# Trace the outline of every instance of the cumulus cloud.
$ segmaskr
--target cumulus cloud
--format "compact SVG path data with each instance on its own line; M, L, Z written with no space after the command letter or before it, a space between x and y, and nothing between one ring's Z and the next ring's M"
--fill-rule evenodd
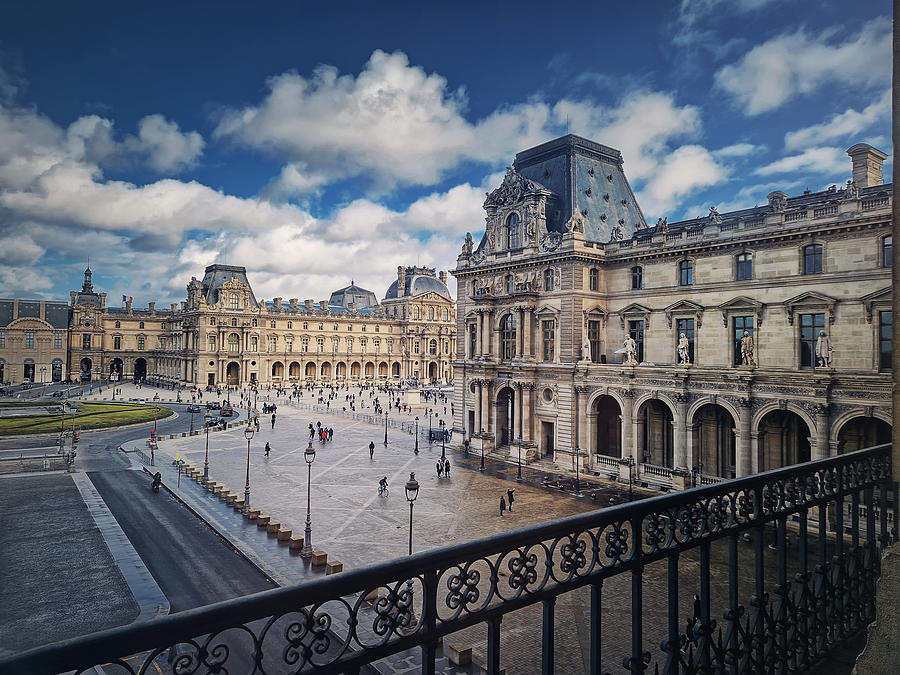
M667 156L638 195L638 201L645 215L653 214L664 215L678 204L686 196L696 191L716 184L726 179L728 173L726 168L719 164L710 152L701 146L687 145L679 148Z
M166 120L162 115L154 114L142 118L138 124L138 136L127 139L126 146L134 152L146 156L147 164L154 170L160 173L177 172L193 167L203 151L205 142L200 134L194 131L183 133L177 123Z
M850 169L850 162L842 149L835 147L814 147L806 150L801 153L782 158L764 166L757 168L754 173L762 176L778 174L786 174L801 171L820 174L846 172Z
M780 35L751 49L738 62L724 66L715 73L716 85L731 96L747 115L756 115L776 109L794 98L809 94L825 85L834 83L857 88L882 86L890 81L891 69L891 21L887 18L879 18L868 22L855 34L840 42L838 29L831 29L814 36L802 28L794 33Z
M878 122L889 118L891 111L891 90L888 89L874 102L867 106L861 111L849 108L844 112L834 115L824 122L786 133L785 138L785 149L790 150L796 150L824 142L844 139L848 142L855 142L858 136Z

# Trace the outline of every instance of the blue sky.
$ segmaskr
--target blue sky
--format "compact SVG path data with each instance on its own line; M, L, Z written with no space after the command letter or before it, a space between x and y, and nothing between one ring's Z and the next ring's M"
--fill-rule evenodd
M324 298L353 279L382 296L399 265L418 264L451 269L466 231L483 232L482 201L517 152L570 131L622 150L625 170L649 223L664 215L673 220L760 204L774 188L793 194L846 182L851 169L846 147L865 141L890 154L891 5L890 1L694 0L660 2L302 3L276 2L6 3L0 9L0 296L67 298L89 257L96 285L114 300L130 294L138 305L181 301L188 281L212 262L246 265L257 297Z

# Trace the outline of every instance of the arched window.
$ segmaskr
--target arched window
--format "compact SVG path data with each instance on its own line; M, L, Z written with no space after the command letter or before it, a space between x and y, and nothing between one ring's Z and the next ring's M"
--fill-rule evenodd
M516 354L516 319L512 314L508 314L502 319L501 326L501 347L502 359L507 360L512 359Z
M216 351L216 337L213 333L208 336L208 350L211 351Z
M544 287L546 291L553 291L555 288L555 274L553 269L549 268L544 271Z
M435 310L433 306L429 306L429 320L434 320L435 318Z
M512 249L516 249L520 247L520 220L517 213L511 213L507 219L507 248Z
M231 326L233 327L237 327L238 323L237 318L232 318L231 321Z
M420 317L420 311L418 306L417 305L413 307L413 318L415 319L419 319Z
M239 299L237 294L231 294L229 299L229 303L230 309L235 310L239 309Z
M507 275L506 280L506 294L511 294L515 291L514 277L513 275Z
M809 275L822 273L823 269L822 260L822 245L818 244L815 244L804 247L803 251L804 257L804 274Z
M121 328L121 323L120 321L116 321L115 324L115 328Z
M145 324L142 320L140 323L139 321L139 329L143 329L145 328Z
M270 324L270 328L275 329L276 327L276 323L273 319Z
M240 347L240 336L236 333L231 333L228 337L228 352L238 352Z
M736 258L736 276L737 280L749 280L753 278L752 260L752 253L740 253Z
M682 286L686 286L693 285L693 261L689 260L684 260L679 262L679 284Z
M256 336L251 336L250 339L250 351L254 352L258 351L258 337Z
M288 321L287 323L287 327L288 329L292 329L292 321Z
M436 355L437 353L437 344L436 340L432 339L429 342L429 354L432 355Z
M643 288L642 270L642 266L633 266L631 269L631 288L634 290L639 290Z
M449 313L447 308L442 309L442 321L446 321L445 322L449 320Z

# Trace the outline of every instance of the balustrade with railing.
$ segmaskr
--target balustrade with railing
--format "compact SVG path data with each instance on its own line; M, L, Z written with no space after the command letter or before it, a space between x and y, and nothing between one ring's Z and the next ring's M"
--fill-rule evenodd
M435 673L439 639L464 631L481 633L486 644L484 670L497 675L504 666L500 633L505 622L513 629L502 641L527 640L520 649L541 648L529 672L557 670L556 602L563 594L584 603L586 651L591 673L603 673L619 664L632 673L788 672L809 670L873 619L881 550L890 540L886 507L891 481L891 446L878 447L602 509L280 589L268 591L0 658L0 673L86 671L101 663L105 672L145 672L165 649L178 647L172 672L355 673L376 660L415 657L423 673ZM542 630L516 627L532 604L539 613ZM686 588L697 589L692 604L682 597ZM846 504L851 504L849 534L845 535ZM651 586L650 570L660 570L657 587ZM698 564L679 565L679 559L695 556ZM867 506L865 522L861 521L860 506ZM509 648L506 660L520 656ZM714 596L710 589L728 589Z

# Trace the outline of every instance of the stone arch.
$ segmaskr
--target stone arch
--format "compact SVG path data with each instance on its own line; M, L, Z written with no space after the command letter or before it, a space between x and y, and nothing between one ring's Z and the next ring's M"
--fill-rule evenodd
M689 424L698 410L705 405L718 405L724 408L731 414L736 426L739 425L740 415L739 409L729 400L720 396L715 397L708 395L704 395L694 401L688 406L687 415L687 419Z
M854 418L863 417L875 418L892 426L893 422L890 412L883 410L874 408L869 411L862 407L858 407L839 416L831 422L831 428L829 436L829 441L833 443L837 442L841 429Z
M751 431L754 433L758 431L759 423L765 415L774 410L781 409L785 409L798 415L806 424L810 432L814 437L817 429L813 418L801 407L789 402L786 403L786 407L782 407L781 402L773 400L760 407L753 415L751 422Z
M347 375L347 367L345 362L339 361L336 365L336 377L339 379L345 379Z
M889 421L873 416L868 416L863 413L846 420L842 423L834 445L836 454L842 454L891 442L892 426Z
M135 381L142 381L146 378L147 372L147 360L142 357L135 359L133 367L133 373Z
M378 368L378 373L380 377L388 377L388 366L387 362L380 362Z
M271 374L272 378L277 378L282 379L284 375L284 367L283 363L279 361L275 361L271 367Z
M306 363L304 374L307 379L311 378L315 378L317 374L317 367L315 362L310 361Z
M399 362L394 362L391 367L392 377L399 378L401 375L401 367Z
M359 378L361 371L361 364L357 361L351 362L350 371L350 376L353 378Z
M228 385L240 385L240 365L236 362L230 362L226 367L226 381Z
M637 393L633 404L633 410L636 412L648 400L652 399L660 401L668 407L674 419L677 410L674 402L665 395L659 393L655 395L653 392L642 392Z
M674 422L676 411L675 407L667 398L649 393L638 397L633 406L636 431L634 442L636 456L641 462L674 468Z
M289 378L300 378L300 364L296 361L292 361L289 366Z
M375 376L375 364L370 361L365 364L365 378L371 378Z
M498 446L506 446L510 445L510 440L514 436L517 423L516 406L518 402L515 391L511 386L502 386L496 393L494 399L495 414L494 416L496 428L495 431L495 436ZM510 408L509 395L512 394L511 413Z
M438 375L438 365L435 361L428 364L428 378L432 380L437 379Z
M689 460L692 468L702 473L732 479L736 474L736 432L739 422L730 408L718 402L713 403L711 397L706 397L708 401L698 406L692 406L688 418L688 431L690 435L692 456Z
M332 372L331 363L327 361L322 363L321 368L321 376L324 378L331 378Z
M814 433L805 419L794 410L776 405L770 406L767 412L759 418L757 425L753 427L757 436L756 459L758 472L779 468L809 461L811 457L812 438Z
M611 457L622 457L623 449L622 443L623 433L622 404L618 398L612 395L601 392L598 396L593 397L587 410L587 416L590 428L588 434L589 445L588 450L591 452Z

